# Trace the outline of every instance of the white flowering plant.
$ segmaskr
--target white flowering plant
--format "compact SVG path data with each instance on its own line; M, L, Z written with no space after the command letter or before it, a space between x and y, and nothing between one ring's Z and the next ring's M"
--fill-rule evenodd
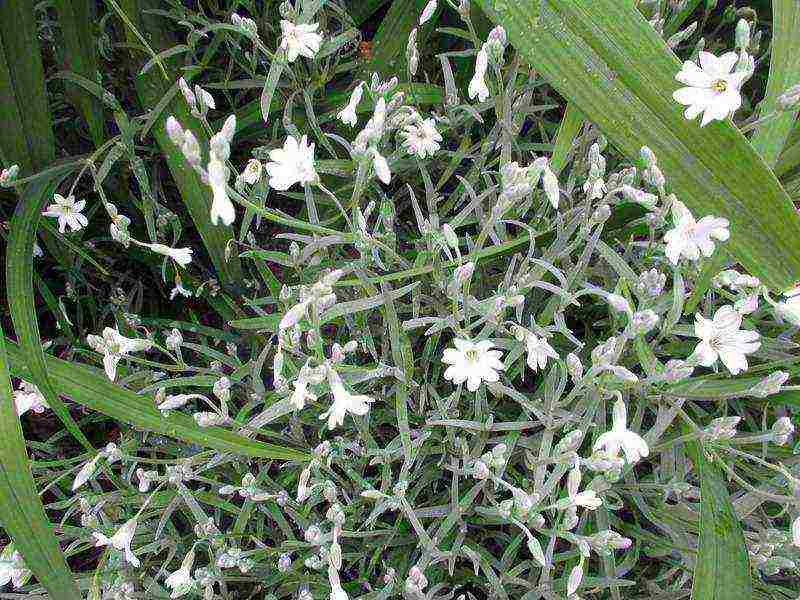
M351 1L224 2L206 14L171 1L159 8L131 0L110 3L99 42L111 65L128 44L147 58L133 68L135 90L71 78L110 109L115 132L88 155L36 175L6 165L0 183L23 196L40 185L43 197L20 203L8 237L8 303L15 335L7 338L2 370L9 440L22 433L17 450L33 477L16 483L55 527L40 549L29 541L1 480L0 506L10 515L0 560L0 585L19 593L94 599L162 598L377 599L492 598L555 599L687 597L712 579L730 577L733 595L756 587L765 597L791 598L800 574L800 399L800 287L777 287L740 254L745 230L735 210L717 213L677 183L673 157L642 144L634 152L570 103L564 112L556 83L531 66L515 46L514 25L477 1L394 2L371 42L380 13ZM650 91L691 131L738 127L743 134L779 116L755 113L748 86L758 72L758 12L708 11L701 23L686 22L688 2L642 2L642 25L685 59L671 74L675 88ZM129 91L144 105L139 113L125 97ZM43 302L33 304L34 273ZM165 31L181 39L159 47ZM729 33L736 50L721 51ZM791 89L780 99L793 108Z

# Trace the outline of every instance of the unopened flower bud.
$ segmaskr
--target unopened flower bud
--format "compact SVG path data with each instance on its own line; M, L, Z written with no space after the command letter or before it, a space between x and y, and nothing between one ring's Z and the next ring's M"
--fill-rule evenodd
M776 444L781 446L786 444L790 440L795 429L789 417L784 416L778 419L773 425L771 431L774 440Z

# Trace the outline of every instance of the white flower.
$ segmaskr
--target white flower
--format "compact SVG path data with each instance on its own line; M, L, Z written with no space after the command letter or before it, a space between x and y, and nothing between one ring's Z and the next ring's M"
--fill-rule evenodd
M167 395L163 401L156 406L165 416L170 411L184 406L190 399L200 399L207 402L208 401L206 397L200 394L177 394L175 395Z
M0 554L0 587L1 587L11 582L15 589L23 586L31 576L32 572L26 568L24 560L20 553L14 547L14 543L9 543Z
M468 390L474 393L480 386L483 381L496 383L499 379L499 371L504 370L505 366L500 359L502 355L500 351L493 350L494 344L488 340L475 343L466 339L455 338L453 342L455 347L445 349L441 361L449 365L444 374L445 379L449 380L458 385L466 381Z
M78 231L88 224L88 220L82 213L85 206L85 201L81 200L76 202L74 195L70 195L66 198L56 193L53 198L54 203L49 205L46 210L42 213L44 216L58 218L59 233L65 233L66 227L69 227L73 232Z
M182 280L177 276L175 280L175 285L172 289L170 293L170 300L172 300L179 295L186 297L192 297L193 295L192 291L182 286Z
M622 449L628 464L636 464L640 459L649 455L649 448L645 440L636 433L627 429L627 410L623 401L619 398L615 403L613 409L613 421L612 430L602 434L596 441L593 447L594 451L603 450L612 458L616 459Z
M746 355L755 352L761 346L758 331L740 330L742 322L742 315L731 306L727 305L720 308L716 311L712 321L699 314L695 315L696 320L694 330L695 336L701 339L693 354L700 365L707 367L713 366L719 358L733 376L748 369L748 365Z
M298 410L303 409L307 401L314 402L317 398L316 394L308 390L309 382L302 371L293 383L294 390L290 398L291 404Z
M39 390L36 385L22 381L19 388L13 392L13 396L16 409L18 416L21 416L29 410L31 410L35 413L40 414L49 406L44 397Z
M356 111L358 105L361 101L363 96L363 82L358 84L351 94L348 104L342 111L338 113L337 118L342 122L352 127L356 125L357 121L357 115Z
M265 168L270 178L269 184L274 190L285 191L296 183L305 184L318 182L318 177L314 165L314 144L308 144L307 136L303 135L299 142L294 136L288 136L283 147L272 150L269 154L271 161L266 164Z
M545 163L543 171L542 180L544 191L553 208L558 209L560 194L560 190L557 177L549 166L549 161Z
M247 164L242 174L242 180L249 185L254 185L261 179L263 168L262 162L256 159L251 159Z
M800 327L800 284L792 289L788 290L784 295L786 299L782 302L776 303L772 302L776 312L779 316L793 325Z
M367 395L356 395L352 394L345 389L341 379L335 369L329 368L327 375L328 381L333 397L333 403L329 409L319 417L321 419L328 418L328 426L331 430L338 426L342 426L344 422L344 418L347 412L357 415L362 416L369 410L369 404L375 400Z
M684 113L686 118L691 120L703 113L701 127L714 120L724 120L738 110L742 102L740 88L749 74L745 71L733 72L738 58L736 52L729 52L717 57L710 53L700 51L699 56L700 66L691 61L685 61L682 68L676 76L676 80L689 86L676 90L673 94L674 100L688 107Z
M531 333L525 337L527 353L527 365L534 371L545 368L548 358L558 359L558 355L549 343L543 338Z
M385 157L379 153L377 149L372 149L372 163L376 174L381 182L387 185L391 182L391 172L387 161Z
M437 0L430 0L423 10L420 16L419 23L420 26L423 25L431 19L434 15L436 11L437 7Z
M183 248L174 248L158 243L148 243L144 244L154 252L168 257L181 266L184 267L191 263L193 250L187 247Z
M213 197L210 215L211 224L217 225L220 221L227 226L232 224L235 220L235 208L228 196L227 186L230 175L230 171L223 161L212 155L207 167L208 175L208 183L212 189Z
M792 528L792 534L793 544L798 547L800 547L800 515L793 521Z
M104 357L103 361L106 373L110 380L114 381L116 374L116 368L121 358L129 353L139 351L146 351L151 348L152 344L149 340L135 339L125 337L120 334L118 330L108 327L103 330L102 337L94 335L87 336L87 342L95 351L103 353Z
M137 518L135 517L126 522L123 526L119 528L115 534L110 538L101 533L97 532L93 533L96 543L96 547L111 546L117 550L124 551L125 557L134 567L138 567L140 563L139 559L135 556L130 546L138 524Z
M402 135L404 139L403 144L407 152L424 160L427 156L433 156L440 148L440 144L442 137L436 128L435 121L431 118L422 120L420 123L413 123L405 126Z
M170 575L165 580L165 585L171 590L170 598L177 598L187 594L194 588L195 582L191 575L191 569L193 565L195 555L192 549L186 556L182 562L181 567Z
M479 51L476 58L475 71L474 75L469 85L468 90L470 99L478 98L481 103L488 99L490 92L485 81L485 77L488 65L488 55L484 45Z
M321 35L316 32L319 27L319 23L309 24L301 24L297 25L287 20L281 20L280 24L282 32L282 37L280 45L280 49L285 50L288 62L294 62L299 56L303 56L307 58L313 58L319 50L323 39Z
M568 578L567 589L567 597L572 599L574 594L580 586L583 576L583 562L573 567Z
M672 213L675 226L665 234L664 239L666 246L665 254L673 264L677 264L681 256L694 261L698 260L701 254L706 257L710 257L713 253L715 248L714 240L725 241L729 238L730 234L728 229L729 223L727 219L708 216L696 221L687 207L680 201L674 200L672 206Z
M567 485L567 489L568 497L558 502L565 508L571 506L582 507L591 510L595 510L602 505L602 499L597 496L595 490L587 489L582 492L578 492L582 478L580 469L576 467L571 470L568 476Z

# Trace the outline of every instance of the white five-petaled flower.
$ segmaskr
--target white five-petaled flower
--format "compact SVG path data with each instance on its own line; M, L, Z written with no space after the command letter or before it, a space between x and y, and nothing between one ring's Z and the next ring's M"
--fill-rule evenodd
M337 118L342 122L352 127L356 125L357 121L357 108L363 97L363 89L364 85L361 81L353 91L346 107L338 113Z
M110 546L117 550L124 551L125 558L133 567L138 567L140 562L131 549L131 543L135 533L138 523L137 518L135 517L128 521L118 529L114 535L110 538L96 531L93 535L96 541L95 547Z
M170 598L175 599L187 594L194 588L195 582L191 575L191 571L195 557L194 550L190 550L183 560L180 568L174 572L165 579L165 584L171 591Z
M13 398L18 416L21 416L30 410L40 415L49 405L40 391L37 386L26 381L22 381L19 388L13 392Z
M425 159L428 156L433 156L440 148L440 143L443 139L436 127L434 119L430 118L422 120L418 123L413 123L405 126L402 134L404 147L408 153L416 156L421 159Z
M602 434L596 441L593 447L595 451L604 450L611 458L617 458L622 449L628 464L636 464L640 459L649 455L649 448L645 440L636 433L627 428L627 410L625 404L620 397L615 403L613 409L613 419L612 430Z
M476 58L475 71L474 75L469 85L468 90L470 99L478 98L481 103L488 99L490 92L485 81L485 77L488 65L488 55L485 47L482 47L478 53Z
M301 372L293 383L294 389L290 399L291 404L298 410L303 409L307 401L314 402L317 398L316 394L315 394L308 389L310 383L307 378L301 370Z
M298 141L294 136L288 136L283 147L272 150L269 154L271 161L264 166L270 178L269 184L274 190L285 191L296 183L304 184L318 182L318 177L314 165L314 156L315 144L309 144L305 135Z
M483 381L493 383L499 380L499 371L505 370L505 366L500 360L502 355L500 351L494 349L494 344L488 340L481 341L477 343L456 337L453 342L455 347L445 349L441 361L449 365L444 374L445 379L449 380L458 385L466 381L468 390L472 392L477 391Z
M23 586L31 576L32 572L26 567L23 557L14 547L13 541L5 547L0 555L0 588L10 582L15 589Z
M280 24L282 33L280 48L285 50L288 62L294 62L299 56L303 56L307 58L313 58L319 50L323 39L322 35L316 33L319 27L319 23L307 24L295 24L287 20L281 20Z
M343 425L346 413L350 413L361 416L365 415L369 409L369 405L375 400L369 396L352 394L346 390L340 377L334 368L328 368L327 373L327 377L333 399L333 402L330 408L320 416L320 419L328 418L328 427L332 429Z
M193 250L189 247L179 248L174 248L158 243L145 243L144 245L154 252L161 255L166 256L181 266L184 267L191 263Z
M57 218L60 233L64 233L68 226L73 232L78 231L88 224L88 219L82 213L85 206L85 200L76 201L74 195L70 195L66 198L56 193L53 198L54 202L48 206L42 214L48 217Z
M728 219L706 216L697 221L686 206L678 200L674 200L672 206L672 213L675 227L665 233L664 238L666 245L665 254L673 264L677 264L681 256L694 261L698 260L702 256L709 257L713 254L715 247L715 240L726 241L730 236Z
M116 374L116 369L119 362L122 357L132 352L149 350L153 344L149 340L128 338L122 335L114 328L106 327L103 331L102 336L92 335L87 335L87 342L91 348L104 354L103 361L106 373L110 380L114 381Z
M688 107L685 112L685 118L692 120L703 112L702 127L714 120L724 120L738 110L742 102L740 88L749 74L745 71L734 71L738 58L736 52L729 52L717 57L710 53L700 51L699 56L699 66L692 61L686 61L675 79L687 86L676 90L673 95L674 100Z
M700 365L708 367L713 366L719 358L733 375L747 370L748 366L746 355L755 352L761 345L758 332L747 330L739 330L742 323L742 315L732 306L726 305L718 309L711 320L705 318L699 314L695 314L696 320L694 328L695 336L701 339L693 354Z
M525 342L527 353L527 364L534 372L545 368L548 358L558 359L558 355L545 338L536 335L522 328L518 328L518 339Z

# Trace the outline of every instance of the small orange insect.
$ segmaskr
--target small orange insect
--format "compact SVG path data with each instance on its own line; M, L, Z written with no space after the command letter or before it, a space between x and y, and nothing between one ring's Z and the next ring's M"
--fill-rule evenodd
M367 60L371 60L373 56L372 53L372 47L373 45L371 41L361 41L358 48L362 59Z

